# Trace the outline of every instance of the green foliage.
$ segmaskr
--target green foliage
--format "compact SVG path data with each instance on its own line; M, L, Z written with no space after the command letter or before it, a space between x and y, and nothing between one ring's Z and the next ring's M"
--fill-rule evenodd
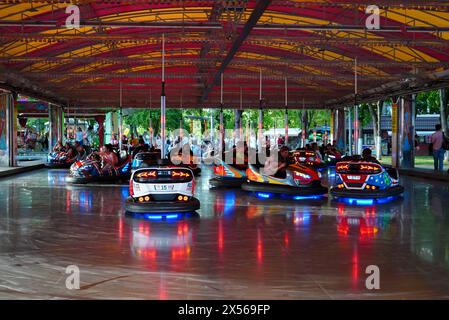
M328 110L310 110L309 113L309 121L310 123L309 128L311 129L314 127L318 127L326 125L330 125L331 118L330 111Z
M33 128L38 132L41 134L42 134L46 131L45 124L48 120L44 118L28 118L27 123L27 127L32 128Z
M160 130L160 109L145 109L136 111L129 115L124 117L124 124L135 129L139 134L141 134L149 129L150 123L150 118L151 116L153 131L156 135ZM180 120L183 119L183 109L166 109L166 129L170 131L174 130L179 128L180 124ZM187 121L183 121L183 128L189 129L189 125Z
M190 121L185 117L190 116L209 117L213 114L215 130L219 128L219 109L167 109L166 114L166 122L167 130L170 131L179 128L180 120L183 119L183 128L190 131ZM124 117L124 124L129 127L135 129L140 135L149 128L150 117L151 115L153 129L155 134L159 133L160 129L160 109L142 109L134 112ZM275 127L280 128L284 126L284 114L285 110L279 109L265 109L263 112L263 125L264 129L270 129ZM326 125L330 124L330 110L308 110L309 116L309 128ZM246 109L242 115L242 123L245 128L248 122L252 128L257 128L258 118L258 109ZM302 128L302 110L288 110L289 118L289 127L294 128ZM234 109L223 109L223 116L225 128L230 129L234 128L234 124L235 118ZM202 130L204 130L204 124L202 121Z
M367 125L373 121L372 118L372 117L369 111L369 105L365 103L359 106L359 118L360 124L362 128L366 127ZM377 106L376 107L377 109Z
M431 90L433 91L421 92L416 95L416 114L438 114L440 111L440 97L439 90Z

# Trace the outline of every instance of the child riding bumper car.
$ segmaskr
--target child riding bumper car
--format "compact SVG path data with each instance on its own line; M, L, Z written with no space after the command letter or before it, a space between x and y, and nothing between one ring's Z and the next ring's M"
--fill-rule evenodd
M288 149L287 147L282 147L278 153L273 153L267 160L263 169L257 169L254 165L249 165L247 171L247 182L242 185L242 189L253 192L264 192L290 195L299 197L301 196L322 195L327 193L327 189L321 185L321 173L310 167L298 164L291 164Z
M95 182L115 182L129 179L131 172L131 156L126 154L122 155L120 158L116 156L116 160L111 162L107 161L108 154L102 157L101 154L93 153L86 158L88 159L81 161L76 161L70 168L70 175L66 179L67 182L73 184L83 184Z
M317 153L316 151L312 150L297 150L292 152L291 156L292 158L294 163L305 166L313 168L316 170L320 170L326 168L326 164Z
M48 154L47 158L46 167L55 169L70 168L71 165L75 162L75 158L70 158L67 153L68 152L52 152Z

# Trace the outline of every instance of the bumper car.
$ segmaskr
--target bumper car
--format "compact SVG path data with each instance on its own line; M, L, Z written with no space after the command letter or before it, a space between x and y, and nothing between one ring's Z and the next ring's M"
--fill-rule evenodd
M194 175L195 176L199 176L201 173L201 168L197 165L199 162L198 158L192 155L186 159L180 154L176 154L174 155L170 155L170 159L172 163L173 163L178 167L186 168L192 171Z
M152 166L157 165L161 158L160 156L161 156L160 152L141 152L136 154L132 161L132 163L131 168L132 172L140 168L147 168Z
M226 163L222 159L218 165L214 165L213 169L214 177L209 180L209 188L224 188L228 187L230 188L239 187L247 180L246 173L247 165L232 164L232 165Z
M399 176L397 170L392 168L385 168L376 163L357 161L345 161L339 162L336 166L336 172L335 185L331 188L330 193L334 198L376 199L388 198L400 196L404 191L404 188L399 183Z
M193 172L188 168L168 166L155 166L150 168L139 169L132 173L130 181L130 197L126 200L125 208L128 213L164 213L168 212L175 213L194 212L200 208L200 201L194 197L194 192L195 184Z
M52 152L48 154L47 158L46 167L55 169L70 168L73 163L75 162L74 159L69 159L66 152Z
M341 161L341 154L337 152L326 152L324 158L324 162L329 166L336 166L336 163L340 161Z
M127 156L120 160L118 165L112 168L105 170L102 167L100 158L95 155L90 155L85 161L76 161L70 168L70 175L66 179L67 182L71 184L84 184L96 182L116 182L130 179L129 178L131 173L131 156Z
M316 153L315 151L307 150L297 150L291 153L292 162L296 164L305 166L310 167L316 170L321 170L327 167L327 166Z
M242 185L242 189L248 191L266 195L270 193L280 194L290 196L296 200L302 199L302 197L319 196L325 194L329 190L321 185L321 174L312 168L296 164L294 164L287 167L285 172L286 174L285 178L279 178L264 174L253 165L250 164L246 172L247 176L247 181Z

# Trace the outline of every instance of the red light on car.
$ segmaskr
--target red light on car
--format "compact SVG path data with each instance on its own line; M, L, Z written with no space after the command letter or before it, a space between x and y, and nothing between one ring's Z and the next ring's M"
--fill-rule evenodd
M145 178L156 177L157 173L156 171L147 171L139 173L137 175L138 178Z
M312 180L312 177L308 174L301 172L297 171L293 171L293 176L295 180L306 181Z
M181 178L186 177L190 177L190 174L186 172L178 171L172 171L172 177L179 177Z
M360 165L360 169L362 170L369 171L380 171L380 168L376 166L370 165Z
M133 186L133 181L130 181L129 188L129 192L130 196L133 196L134 195Z
M340 164L342 165L337 165L337 171L340 171L349 170L349 164Z

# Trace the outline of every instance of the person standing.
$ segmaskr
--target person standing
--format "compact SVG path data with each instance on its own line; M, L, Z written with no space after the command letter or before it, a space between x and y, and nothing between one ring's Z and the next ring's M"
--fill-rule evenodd
M445 151L443 148L444 135L442 131L442 127L440 123L435 126L435 131L431 136L430 141L432 145L433 156L434 160L434 170L443 171L443 164Z
M82 145L83 145L84 135L83 131L82 131L81 127L78 127L75 138L75 142L77 142Z
M113 146L117 146L119 143L117 139L117 138L116 134L112 134L111 141L110 139L110 144Z
M92 145L94 134L93 126L91 125L89 125L87 130L85 134L84 145L88 146L92 146Z

